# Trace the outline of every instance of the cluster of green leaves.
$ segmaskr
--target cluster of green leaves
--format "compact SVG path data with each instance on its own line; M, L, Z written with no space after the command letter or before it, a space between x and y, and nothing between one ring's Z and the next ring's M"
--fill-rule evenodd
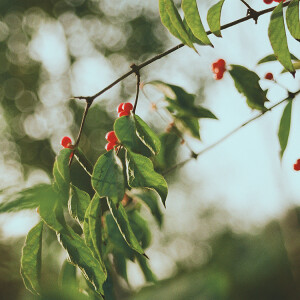
M94 190L93 196L71 183L69 160L72 149L62 149L54 162L53 173L53 184L38 186L20 194L18 198L5 203L0 210L7 211L22 209L19 205L21 199L27 199L23 205L23 209L37 207L42 220L28 233L23 250L21 265L21 274L26 287L35 294L41 294L40 278L41 270L42 237L44 224L56 233L58 241L67 252L69 257L69 262L80 269L88 283L89 293L94 293L96 298L112 292L110 285L112 281L111 277L112 263L109 259L110 254L113 258L113 264L117 273L127 281L126 260L136 260L139 264L147 281L153 282L157 279L149 267L145 250L151 243L151 234L147 223L140 215L141 202L145 204L153 214L160 227L162 223L162 215L155 193L159 196L164 206L168 191L167 184L163 176L155 171L152 160L160 152L161 146L160 139L144 121L135 114L116 119L114 129L120 143L117 149L109 151L99 157L93 168L93 172L91 176L91 184ZM70 272L70 268L64 265L61 277L72 282L76 282L76 272ZM74 223L80 226L80 230L75 230ZM82 157L83 153L79 150L77 158Z
M220 22L223 5L225 0L221 0L210 8L207 14L207 21L211 32L205 32L198 9L196 0L182 0L181 7L184 14L184 19L182 20L173 0L159 0L159 5L161 20L163 24L169 31L173 35L177 38L184 44L192 48L197 52L194 46L194 43L201 45L208 45L213 46L207 35L211 33L218 37L221 37L221 26ZM276 59L283 65L286 70L294 75L295 73L295 67L292 63L287 41L284 19L283 8L283 2L280 2L271 15L268 33L270 42L272 46ZM289 4L286 13L286 22L290 33L296 40L300 40L299 2L300 0L292 0Z
M199 105L196 105L195 102L196 95L188 93L182 88L178 86L162 82L163 81L153 81L148 83L152 85L164 94L164 100L166 104L166 108L172 116L175 125L175 129L180 130L180 132L187 133L196 138L200 140L199 123L199 119L207 118L214 119L218 118L209 110Z

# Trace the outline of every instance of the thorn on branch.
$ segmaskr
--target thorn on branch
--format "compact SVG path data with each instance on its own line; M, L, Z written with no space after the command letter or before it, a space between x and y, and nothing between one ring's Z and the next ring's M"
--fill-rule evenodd
M196 159L198 158L198 154L192 151L191 154L191 158Z

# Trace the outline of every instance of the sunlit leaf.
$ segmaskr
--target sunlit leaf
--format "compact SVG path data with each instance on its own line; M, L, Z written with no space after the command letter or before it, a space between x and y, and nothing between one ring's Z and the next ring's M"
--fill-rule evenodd
M153 131L139 116L135 115L134 117L136 126L136 131L138 136L143 143L151 150L153 154L158 154L161 146L160 141L158 137Z
M222 0L220 1L209 9L207 16L207 21L210 29L213 34L218 37L221 37L221 23L220 25L222 7L225 0Z
M136 210L132 210L127 213L128 214L129 222L134 233L137 239L141 245L143 249L144 249L148 248L151 242L152 236L147 221L141 217L140 213Z
M260 87L259 82L260 78L255 72L251 71L244 67L239 65L231 65L231 69L229 72L235 83L237 90L246 97L248 106L253 109L257 109L263 111L266 109L264 105L267 100L266 96L266 92Z
M163 24L170 32L172 34L179 39L186 45L187 45L195 50L195 49L192 42L189 37L189 36L186 31L184 25L178 12L173 2L173 0L159 0L159 8L161 19Z
M160 209L158 204L157 197L152 191L144 191L146 192L134 194L137 197L145 203L149 208L152 214L161 228L163 220L163 215Z
M182 9L184 13L185 19L189 27L193 33L195 37L205 44L213 46L212 45L208 37L204 28L199 14L196 0L183 0L182 3Z
M148 157L149 157L153 154L151 152L145 144L144 145L138 136L137 137L137 132L136 123L134 118L133 115L129 115L131 116L124 116L117 119L116 120L114 124L114 130L116 135L118 139L121 143L123 145L128 149L136 153L139 153Z
M84 191L81 190L75 186L71 184L70 192L69 207L69 211L73 218L77 219L80 223L83 223L86 210L89 205L91 199L90 198L89 194Z
M175 119L175 123L177 128L182 132L187 133L194 137L200 140L200 131L199 133L200 128L198 118L186 116L182 115L184 116L176 116Z
M60 272L59 279L60 286L64 289L70 290L74 290L74 291L78 289L78 284L76 278L76 267L72 264L65 260L63 264Z
M133 232L131 227L129 223L128 217L124 208L121 202L117 209L113 199L107 198L107 202L111 213L124 239L131 248L141 254L144 254L144 250L142 248Z
M126 158L127 176L129 186L133 188L135 187L138 188L140 187L155 190L159 194L164 205L167 197L168 189L167 184L163 176L155 172L151 160L139 154L136 154L128 150L126 154Z
M277 61L277 59L275 55L273 54L269 54L271 55L268 55L260 60L259 61L257 64L260 64L270 62ZM295 55L291 54L289 55L291 55L291 59L293 60L297 60L295 61L299 60Z
M98 260L94 257L92 252L87 246L82 238L78 235L70 228L69 229L71 236L63 234L58 234L58 238L63 247L65 248L69 256L69 259L71 263L80 268L85 278L91 282L97 292L103 295L103 284L106 279L106 272L103 267Z
M104 271L106 271L104 261L103 263L102 250L102 223L101 219L102 215L101 202L99 202L105 199L101 199L96 193L91 202L88 218L89 226L89 232L93 245L93 249L95 252L96 256L95 256L101 264L102 266Z
M32 292L39 294L40 292L41 261L42 241L43 222L39 222L36 226L31 229L28 234L22 251L21 264L21 274L23 278L25 286Z
M300 41L300 28L299 9L299 0L293 0L288 6L286 13L286 20L287 26L291 34L296 40Z
M117 199L117 201L121 201L123 197L125 192L123 171L122 170L122 164L120 160L117 156L114 150L111 150L100 156L95 165L94 170L92 176L92 185L95 190L100 197L111 197Z
M284 110L282 115L278 132L278 136L281 148L280 155L282 159L282 157L287 146L290 130L291 119L292 107L292 102L293 101L289 100Z
M275 55L280 63L290 72L294 75L295 70L291 61L291 56L288 47L283 15L283 2L280 2L278 6L274 10L271 15L270 23L269 25L268 32L271 45L273 49Z
M46 201L50 201L47 191L52 186L48 184L39 184L34 186L16 193L14 195L10 195L4 198L0 204L0 213L9 212L16 212L22 210L30 209L34 209L38 207L43 198Z
M145 279L147 282L151 282L155 283L157 280L156 276L155 275L150 268L148 264L148 262L146 258L140 255L136 255L137 260L139 264L144 275Z

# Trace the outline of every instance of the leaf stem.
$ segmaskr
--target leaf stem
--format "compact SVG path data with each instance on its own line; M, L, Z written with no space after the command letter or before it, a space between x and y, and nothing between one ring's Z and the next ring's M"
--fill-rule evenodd
M133 110L133 114L135 114L136 109L138 102L140 86L140 76L139 67L134 64L133 64L129 67L131 67L134 72L135 72L137 81L136 82L136 94Z

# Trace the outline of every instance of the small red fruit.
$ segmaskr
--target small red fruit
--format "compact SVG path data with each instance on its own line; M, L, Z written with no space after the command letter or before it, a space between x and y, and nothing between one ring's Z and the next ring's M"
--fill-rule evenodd
M264 78L267 80L273 80L273 74L269 72L269 73L266 74Z
M214 78L217 80L219 80L223 78L224 73L226 70L226 63L224 59L220 59L218 60L212 64L212 70L215 75Z
M105 147L106 151L109 151L113 149L116 144L111 142L110 142L106 144Z
M125 111L129 113L133 108L133 105L130 103L124 103L122 107L123 109L123 111Z
M294 165L294 170L296 171L300 171L300 159L298 159Z
M215 72L215 77L213 77L217 80L221 80L223 77L224 72L220 71L216 73Z
M116 136L114 131L111 131L107 133L105 137L107 141L113 143L117 143L118 141L117 137Z
M270 4L274 1L272 0L264 0L262 1L266 4Z
M61 140L60 144L65 148L70 148L71 144L72 144L72 141L70 137L66 136L64 136Z
M124 103L120 103L118 106L117 111L119 113L123 111L123 107Z
M130 112L124 111L120 112L120 114L119 112L118 117L127 116L131 113Z

